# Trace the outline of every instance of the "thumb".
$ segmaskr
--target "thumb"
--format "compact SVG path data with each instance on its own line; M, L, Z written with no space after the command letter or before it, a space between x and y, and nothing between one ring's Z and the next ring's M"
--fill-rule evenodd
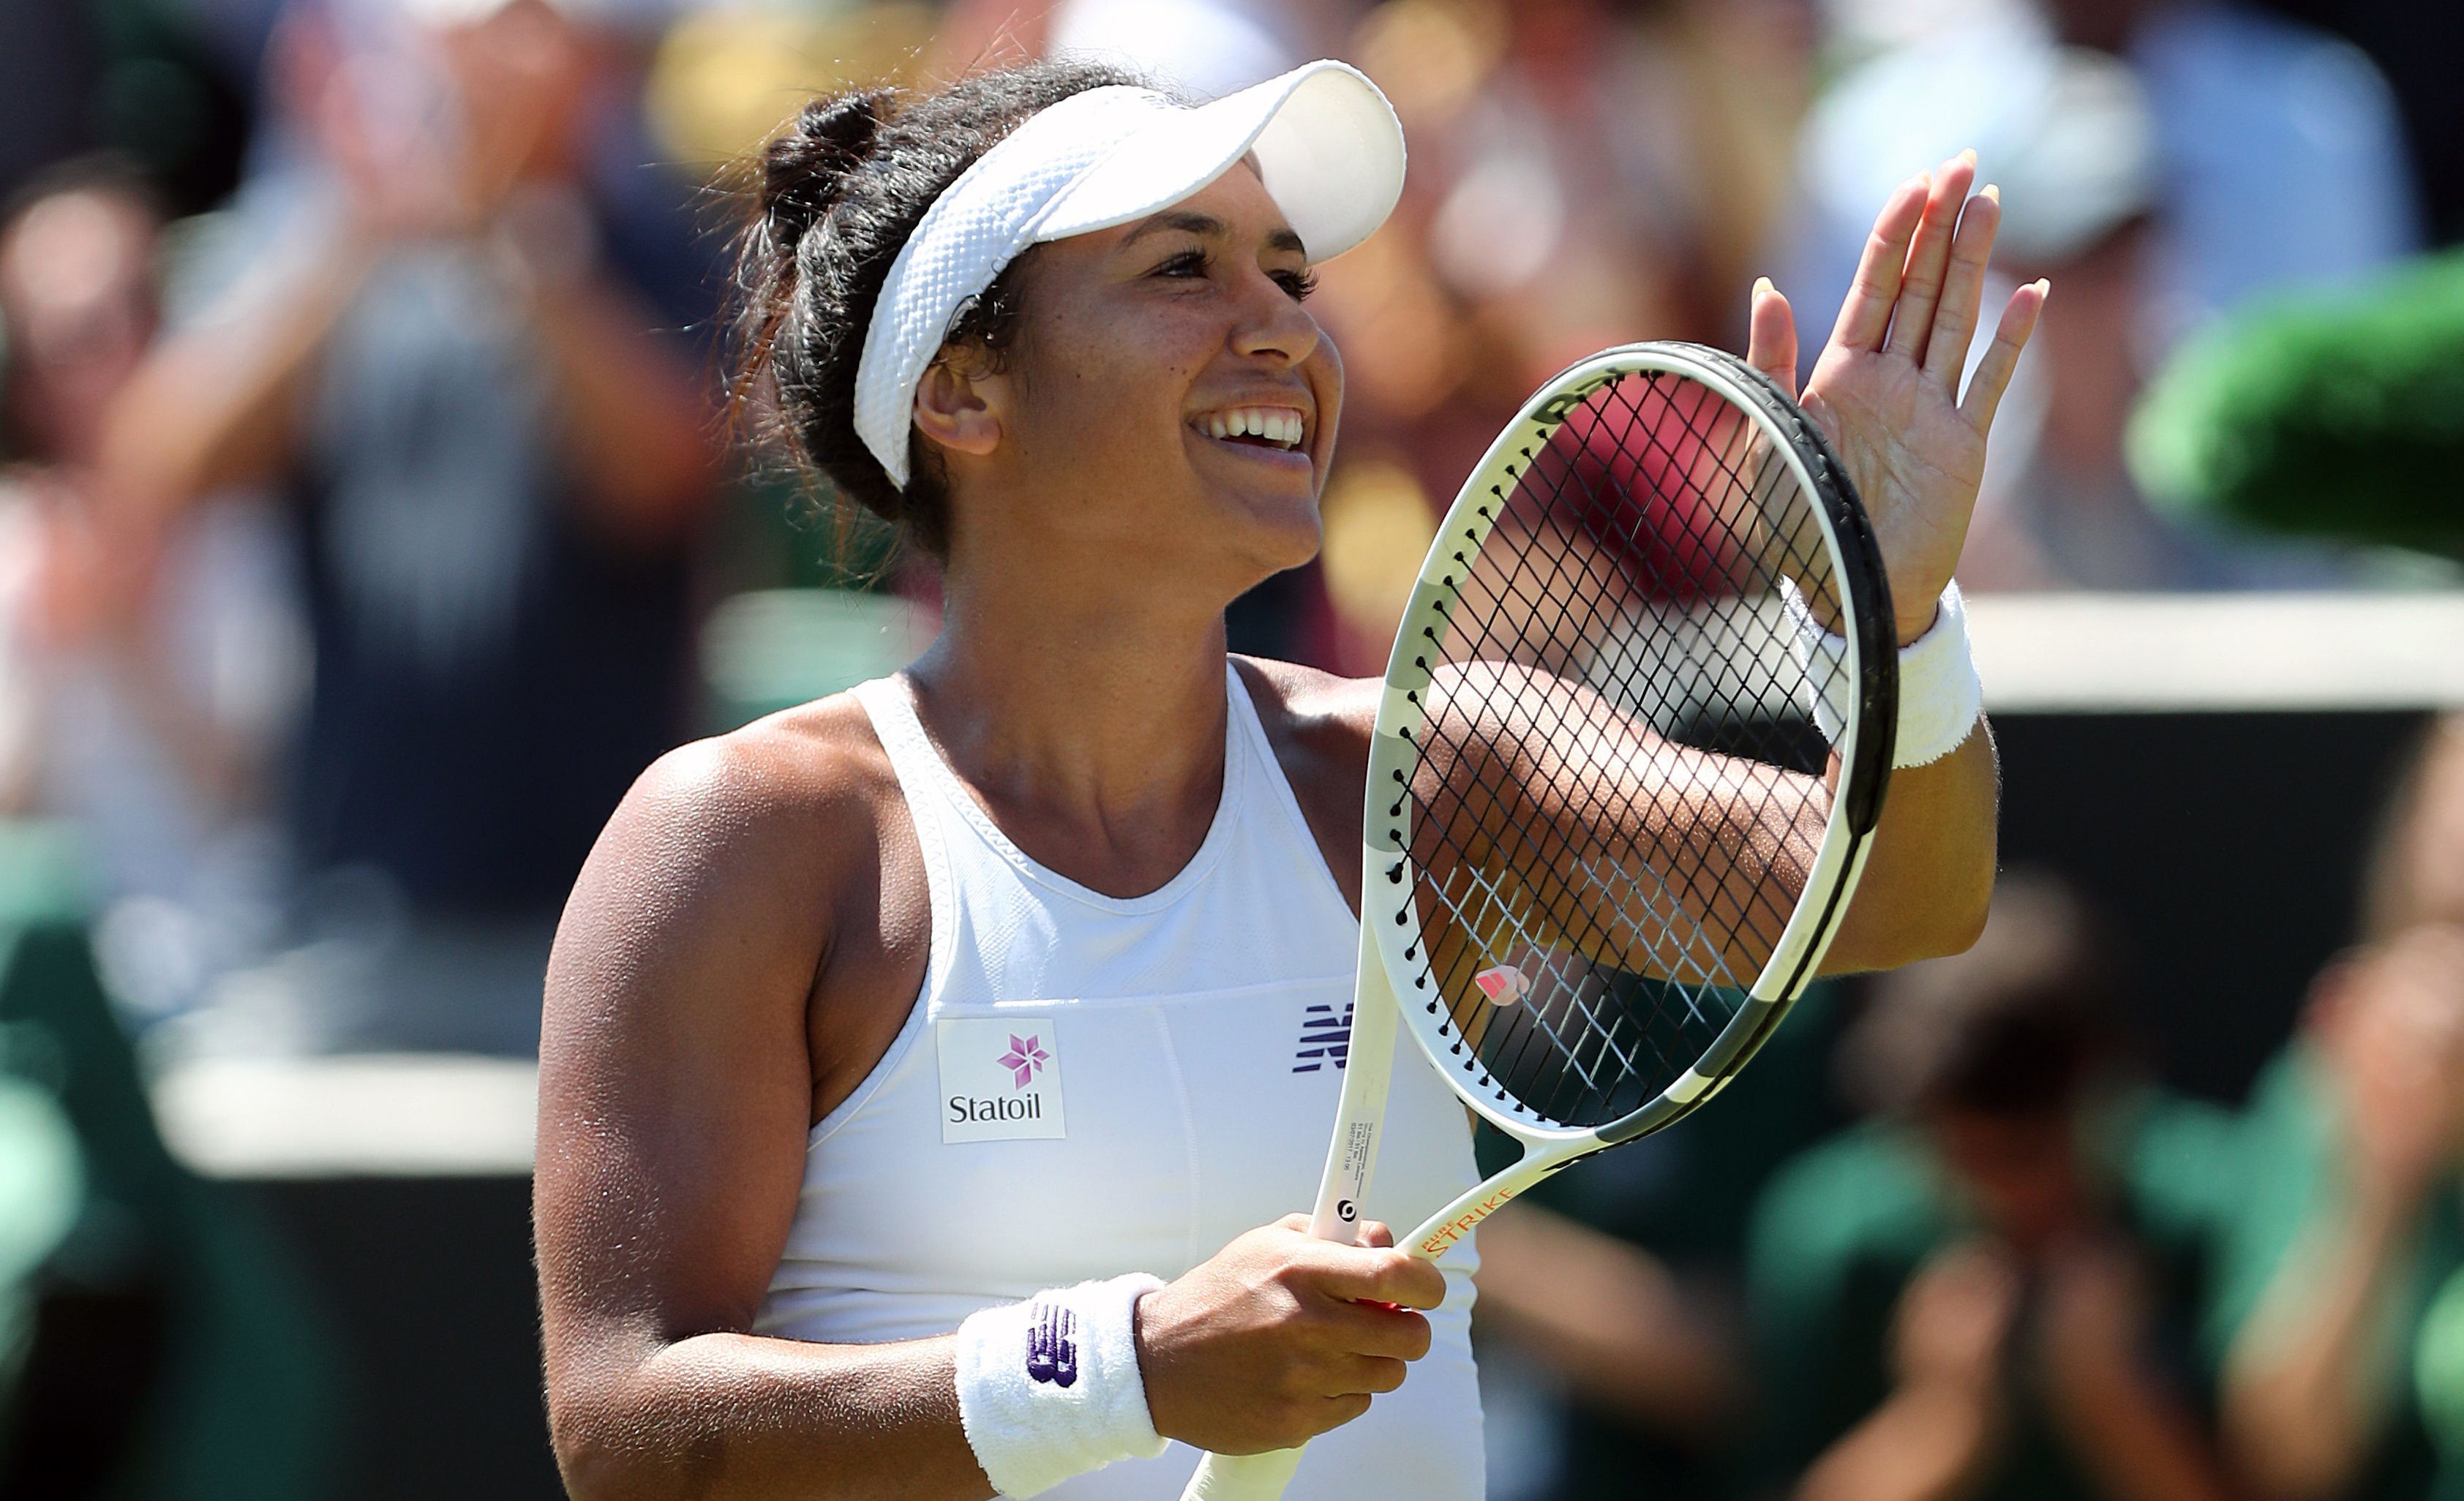
M1793 400L1796 396L1798 344L1791 305L1768 276L1757 279L1750 296L1749 363L1774 380Z

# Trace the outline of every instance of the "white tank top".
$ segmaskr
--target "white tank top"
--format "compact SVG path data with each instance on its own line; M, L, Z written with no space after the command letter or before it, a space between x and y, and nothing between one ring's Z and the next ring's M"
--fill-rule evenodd
M1132 899L1105 896L1036 864L1003 835L926 738L902 679L878 679L855 689L892 762L922 849L931 902L930 956L919 998L881 1063L810 1134L798 1210L754 1329L763 1335L828 1342L883 1342L948 1333L976 1310L1055 1287L1138 1269L1176 1278L1243 1231L1312 1203L1340 1087L1359 932L1274 757L1244 687L1227 665L1229 707L1223 788L1214 821L1196 857L1160 890ZM1294 1501L1383 1497L1467 1501L1484 1490L1480 1409L1469 1340L1472 1254L1448 1257L1446 1302L1432 1314L1433 1351L1363 1418L1315 1441L1289 1492ZM1462 1104L1418 1059L1399 1059L1386 1134L1366 1212L1406 1230L1475 1181L1469 1129ZM1172 1501L1196 1464L1196 1452L1177 1443L1159 1459L1118 1463L1045 1492L1059 1501Z

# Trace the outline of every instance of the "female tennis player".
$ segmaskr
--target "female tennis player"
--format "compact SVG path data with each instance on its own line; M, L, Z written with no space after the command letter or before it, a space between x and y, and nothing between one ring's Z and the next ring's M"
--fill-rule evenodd
M1204 1449L1243 1454L1316 1440L1294 1495L1477 1497L1484 1482L1465 1256L1442 1270L1398 1252L1377 1224L1343 1247L1303 1233L1338 1083L1359 938L1359 807L1379 687L1225 653L1224 606L1313 554L1343 386L1338 355L1306 309L1311 264L1365 238L1398 197L1404 146L1386 100L1355 71L1325 62L1194 109L1089 64L1045 63L978 77L927 96L861 92L817 102L769 149L741 276L750 363L799 455L942 563L946 627L913 669L664 757L616 812L572 894L547 981L536 1208L549 1398L559 1461L577 1496L1169 1497ZM1963 156L1892 194L1803 401L1841 452L1880 534L1903 646L1960 629L1949 583L1979 481L1988 426L2046 293L2021 288L1960 398L1999 206ZM1972 707L1921 765L1905 754L1830 968L1880 967L1964 947L1980 926L1994 858L1995 760ZM1397 1070L1375 1190L1397 1203L1440 1204L1476 1181L1463 1112L1429 1070ZM1765 284L1752 304L1751 362L1793 390L1797 354L1789 305Z

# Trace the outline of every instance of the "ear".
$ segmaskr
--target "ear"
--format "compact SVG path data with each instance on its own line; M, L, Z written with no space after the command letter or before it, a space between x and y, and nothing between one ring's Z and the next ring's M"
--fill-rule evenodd
M929 366L916 387L913 419L918 431L944 449L979 457L990 455L1000 444L1009 386L1004 377L947 353Z

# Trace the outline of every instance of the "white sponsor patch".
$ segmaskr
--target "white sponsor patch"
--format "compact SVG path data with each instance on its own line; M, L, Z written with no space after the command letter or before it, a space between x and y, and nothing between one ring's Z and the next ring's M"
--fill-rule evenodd
M936 1024L942 1137L945 1143L1019 1139L1056 1139L1066 1137L1061 1066L1055 1024L1049 1016L943 1020Z

